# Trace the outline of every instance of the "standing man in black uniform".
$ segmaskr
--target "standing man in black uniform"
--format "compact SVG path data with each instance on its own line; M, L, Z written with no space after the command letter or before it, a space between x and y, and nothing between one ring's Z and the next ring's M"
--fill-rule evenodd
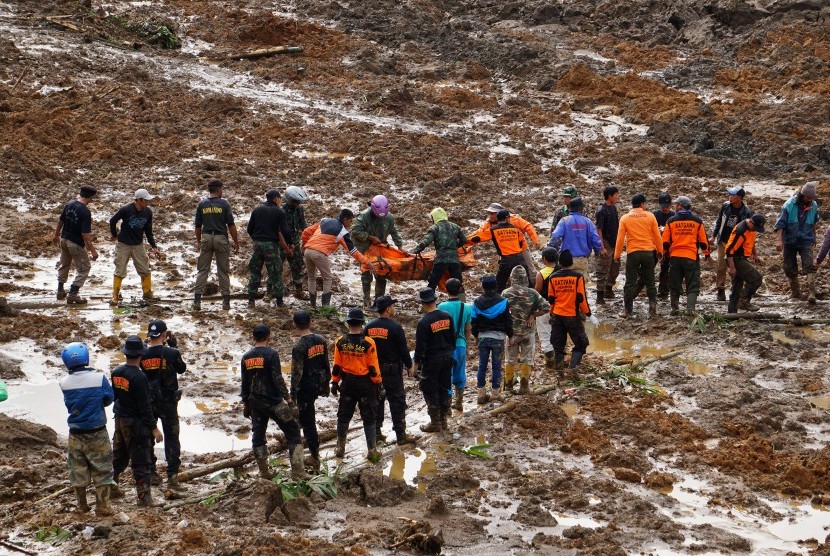
M293 253L290 257L283 251L279 263L281 273L284 262L288 261L294 287L294 297L304 301L309 299L303 288L303 275L304 255L301 246L301 234L307 227L303 205L308 199L306 192L298 186L289 186L284 193L282 208L285 212L294 247Z
M390 413L398 445L414 444L416 439L406 433L406 396L403 379L404 367L408 376L413 376L413 365L404 331L401 325L392 319L395 309L396 300L387 295L376 298L375 303L379 316L368 323L362 332L373 339L376 345L382 380L386 394L385 398L379 398L376 419L376 439L386 440L381 431L384 418L385 401L389 402Z
M430 423L420 427L423 432L434 432L445 431L449 428L447 420L450 409L451 393L451 379L456 336L452 323L452 318L449 313L437 309L435 291L429 287L418 292L424 315L417 324L414 361L418 369L417 375L427 406Z
M145 189L137 189L135 193L133 203L122 206L110 220L109 223L112 240L116 242L115 257L115 269L111 304L117 306L122 282L127 274L127 264L131 258L135 268L141 279L144 300L155 299L152 290L152 282L148 256L144 244L145 235L154 255L159 256L159 250L155 242L153 233L152 220L153 213L150 207L150 201L155 198ZM120 229L115 228L120 220Z
M222 310L230 310L230 290L229 267L230 250L228 235L233 239L233 252L238 254L239 248L237 231L229 201L222 198L223 184L219 179L213 179L208 184L209 197L199 202L195 217L195 236L198 252L196 285L195 283L193 311L201 311L201 298L206 286L212 260L215 254L219 286L223 299Z
M296 401L299 412L299 420L312 460L314 473L320 473L319 438L316 423L315 401L318 396L328 397L330 393L330 384L331 374L326 339L322 336L312 333L311 328L312 316L306 311L300 310L293 315L293 322L300 335L292 350L291 381L291 398Z
M253 242L253 251L249 262L248 269L250 274L248 286L248 307L254 307L257 292L261 283L262 268L264 264L268 274L268 283L267 290L274 298L278 307L284 307L283 296L282 270L280 262L280 249L290 257L293 253L293 239L287 224L286 214L283 209L279 207L280 193L275 189L271 189L266 192L266 202L254 208L249 219L246 230Z
M175 488L179 486L177 477L181 462L180 456L179 421L177 406L181 396L177 376L185 372L187 367L180 354L175 337L168 330L164 320L154 320L149 323L147 333L148 347L141 359L141 367L148 379L155 418L161 420L164 439L165 457L167 464L168 487ZM152 454L152 473L154 480L157 476L155 454Z
M269 346L270 330L266 324L259 324L253 328L252 335L255 346L243 355L241 363L241 396L243 404L243 415L251 419L252 425L252 447L262 478L269 479L274 476L269 467L266 440L266 433L269 420L274 420L285 435L290 459L292 479L308 479L304 468L300 430L296 415L297 408L290 398L283 376L278 352Z
M80 189L80 195L77 200L73 200L65 205L61 214L52 239L53 243L60 247L61 253L58 274L58 283L57 296L58 300L66 299L67 304L84 304L88 301L80 296L79 291L84 284L89 274L91 267L90 259L94 262L98 257L98 253L93 244L91 236L91 215L88 205L97 191L93 186L84 185ZM68 295L63 286L68 278L70 269L74 262L76 273Z
M159 444L163 439L163 435L156 425L156 420L152 410L149 382L139 366L146 349L140 337L133 335L127 337L122 352L126 357L126 363L118 366L112 371L111 380L114 391L114 399L115 432L113 439L113 477L117 490L118 478L130 463L135 482L139 506L148 507L153 505L151 486L152 447L154 441Z

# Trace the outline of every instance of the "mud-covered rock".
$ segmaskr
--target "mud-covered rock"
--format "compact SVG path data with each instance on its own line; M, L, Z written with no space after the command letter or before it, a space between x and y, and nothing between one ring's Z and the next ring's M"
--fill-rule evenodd
M3 353L0 353L0 379L5 380L12 380L24 378L26 374L22 371L20 366L22 361L18 359L9 356Z
M524 524L536 527L552 527L557 525L558 523L554 516L537 501L525 500L518 507L512 519Z
M349 479L350 483L358 488L358 495L361 501L371 506L389 507L398 505L403 501L412 498L415 493L415 489L407 485L403 480L386 477L378 471L373 469L364 469Z

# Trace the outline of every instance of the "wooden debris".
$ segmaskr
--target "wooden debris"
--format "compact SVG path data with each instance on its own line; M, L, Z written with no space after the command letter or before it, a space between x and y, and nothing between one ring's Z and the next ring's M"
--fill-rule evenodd
M254 59L273 56L279 54L298 54L303 52L304 50L302 46L277 46L279 47L264 48L246 52L224 55L216 59L227 60L231 60Z
M31 555L37 555L38 553L21 547L4 539L0 539L0 545L14 551L20 552L24 554Z
M40 499L33 503L38 504L47 500L54 498L70 491L72 487L71 486L67 486Z

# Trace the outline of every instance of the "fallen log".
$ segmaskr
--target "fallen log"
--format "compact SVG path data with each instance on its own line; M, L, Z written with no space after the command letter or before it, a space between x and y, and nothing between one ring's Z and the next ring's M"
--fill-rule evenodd
M633 364L632 367L644 367L656 362L668 360L678 356L684 353L686 349L681 349L660 356L648 358Z
M781 315L777 313L747 312L743 312L741 313L737 313L715 314L718 316L710 315L705 315L709 318L721 318L724 320L739 320L743 319L752 320L767 320L782 319Z
M21 547L4 539L0 540L0 545L1 545L11 550L19 552L24 554L31 555L37 555L38 553Z
M231 60L254 59L273 56L279 54L298 54L303 52L304 50L302 46L280 46L275 47L259 49L242 53L235 53L221 56L219 59L224 60Z
M71 486L67 486L40 499L33 503L38 504L45 501L56 497L70 491L72 487Z

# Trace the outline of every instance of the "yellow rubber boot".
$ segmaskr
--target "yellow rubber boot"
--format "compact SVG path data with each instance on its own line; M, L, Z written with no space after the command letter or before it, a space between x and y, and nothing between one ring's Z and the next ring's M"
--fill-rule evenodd
M504 369L504 385L503 390L508 392L512 394L515 383L515 373L517 365L512 363L506 363Z
M520 382L519 395L526 395L530 393L529 384L529 380L531 373L532 367L528 364L522 364L519 371L520 377Z
M118 305L120 289L122 284L123 278L118 276L114 276L113 281L113 289L112 298L110 302L111 305Z
M143 293L143 299L147 300L151 300L155 299L152 290L152 279L150 274L142 277L141 281Z

